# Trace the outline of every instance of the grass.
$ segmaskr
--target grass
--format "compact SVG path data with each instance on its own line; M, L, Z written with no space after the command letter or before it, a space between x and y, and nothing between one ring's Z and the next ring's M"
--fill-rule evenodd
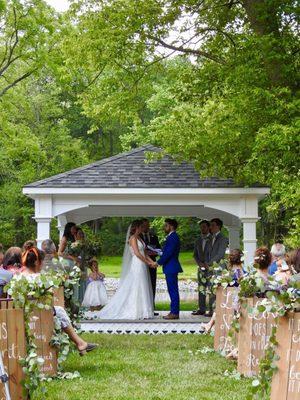
M216 353L196 354L197 350L207 346L212 347L212 338L207 336L185 335L161 335L157 336L137 335L90 335L84 335L87 340L99 343L100 348L94 352L82 358L75 354L71 354L65 364L65 371L79 371L83 379L55 381L46 384L47 390L45 395L40 391L36 392L32 400L50 399L55 400L156 400L245 400L251 385L251 381L247 379L237 380L224 375L225 370L233 371L236 367L235 362L227 360Z
M120 277L122 261L122 256L102 256L100 260L100 270L108 277L112 277L116 278ZM180 255L180 259L184 272L181 274L179 274L179 279L192 279L197 280L197 268L191 252L182 252ZM158 268L158 278L165 278L162 272L162 268Z
M181 301L180 304L180 310L183 311L191 311L196 310L198 309L198 305L197 301L192 301L192 300L190 301ZM168 302L156 302L155 306L155 310L158 311L164 311L169 310L170 306L170 303Z

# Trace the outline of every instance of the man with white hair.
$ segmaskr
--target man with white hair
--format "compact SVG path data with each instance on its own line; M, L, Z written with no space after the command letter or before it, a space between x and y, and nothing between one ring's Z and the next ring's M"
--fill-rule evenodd
M268 271L270 275L274 275L278 268L277 261L284 258L286 252L285 247L281 241L277 241L272 245L271 249L271 253L273 258L271 265L269 267Z
M54 243L51 239L47 239L42 242L42 250L45 254L45 256L42 267L43 270L52 270L57 271L62 269L62 266L58 260L56 247Z

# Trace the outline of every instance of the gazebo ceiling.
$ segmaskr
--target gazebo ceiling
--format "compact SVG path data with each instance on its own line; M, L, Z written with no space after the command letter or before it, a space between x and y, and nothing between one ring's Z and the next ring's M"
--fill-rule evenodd
M206 178L201 178L199 174L195 169L193 165L188 163L176 163L168 156L150 162L146 162L146 152L158 153L162 150L151 145L147 145L79 168L26 185L25 188L88 188L125 188L130 189L141 188L231 188L238 187L232 179Z

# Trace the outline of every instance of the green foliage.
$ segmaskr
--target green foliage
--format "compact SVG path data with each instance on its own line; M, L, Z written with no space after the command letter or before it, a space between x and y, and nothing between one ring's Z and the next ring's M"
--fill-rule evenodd
M35 339L30 326L32 313L37 309L44 310L53 310L53 290L58 288L63 285L66 299L72 297L74 285L78 284L80 277L80 271L76 266L68 274L63 271L57 272L49 272L36 275L27 276L23 275L15 275L6 287L7 294L12 298L16 308L20 308L24 310L24 316L26 343L26 348L27 352L26 357L20 360L25 377L22 383L31 398L33 392L42 384L40 382L52 380L46 377L39 371L44 362L44 358L38 356L37 347L35 343ZM51 342L58 350L58 378L73 379L79 376L77 371L72 374L64 374L62 368L62 364L66 359L70 350L70 344L68 336L62 331L57 319L55 319L55 328Z
M194 162L202 176L233 177L236 182L251 185L259 181L263 184L271 186L272 191L265 208L274 214L270 236L288 233L281 226L286 224L289 229L287 244L294 247L299 241L299 184L299 123L297 117L298 101L297 94L298 38L296 33L298 24L297 7L293 0L282 1L274 0L239 2L205 1L200 3L188 0L172 2L151 0L105 1L86 0L74 2L70 15L78 23L64 42L63 51L74 72L79 65L89 83L80 96L85 114L93 120L95 128L109 120L126 127L123 143L128 147L141 143L153 143L162 146L165 151L179 160L186 160Z

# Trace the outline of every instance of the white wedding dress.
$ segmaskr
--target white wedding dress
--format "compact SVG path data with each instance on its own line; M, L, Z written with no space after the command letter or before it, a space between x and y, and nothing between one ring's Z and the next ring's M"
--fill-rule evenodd
M126 244L124 254L122 275L118 289L107 305L99 312L96 314L102 319L122 319L133 320L153 318L154 314L153 303L153 296L149 271L148 266L135 255L133 249L130 245ZM144 255L144 244L138 239L138 247L141 254Z

